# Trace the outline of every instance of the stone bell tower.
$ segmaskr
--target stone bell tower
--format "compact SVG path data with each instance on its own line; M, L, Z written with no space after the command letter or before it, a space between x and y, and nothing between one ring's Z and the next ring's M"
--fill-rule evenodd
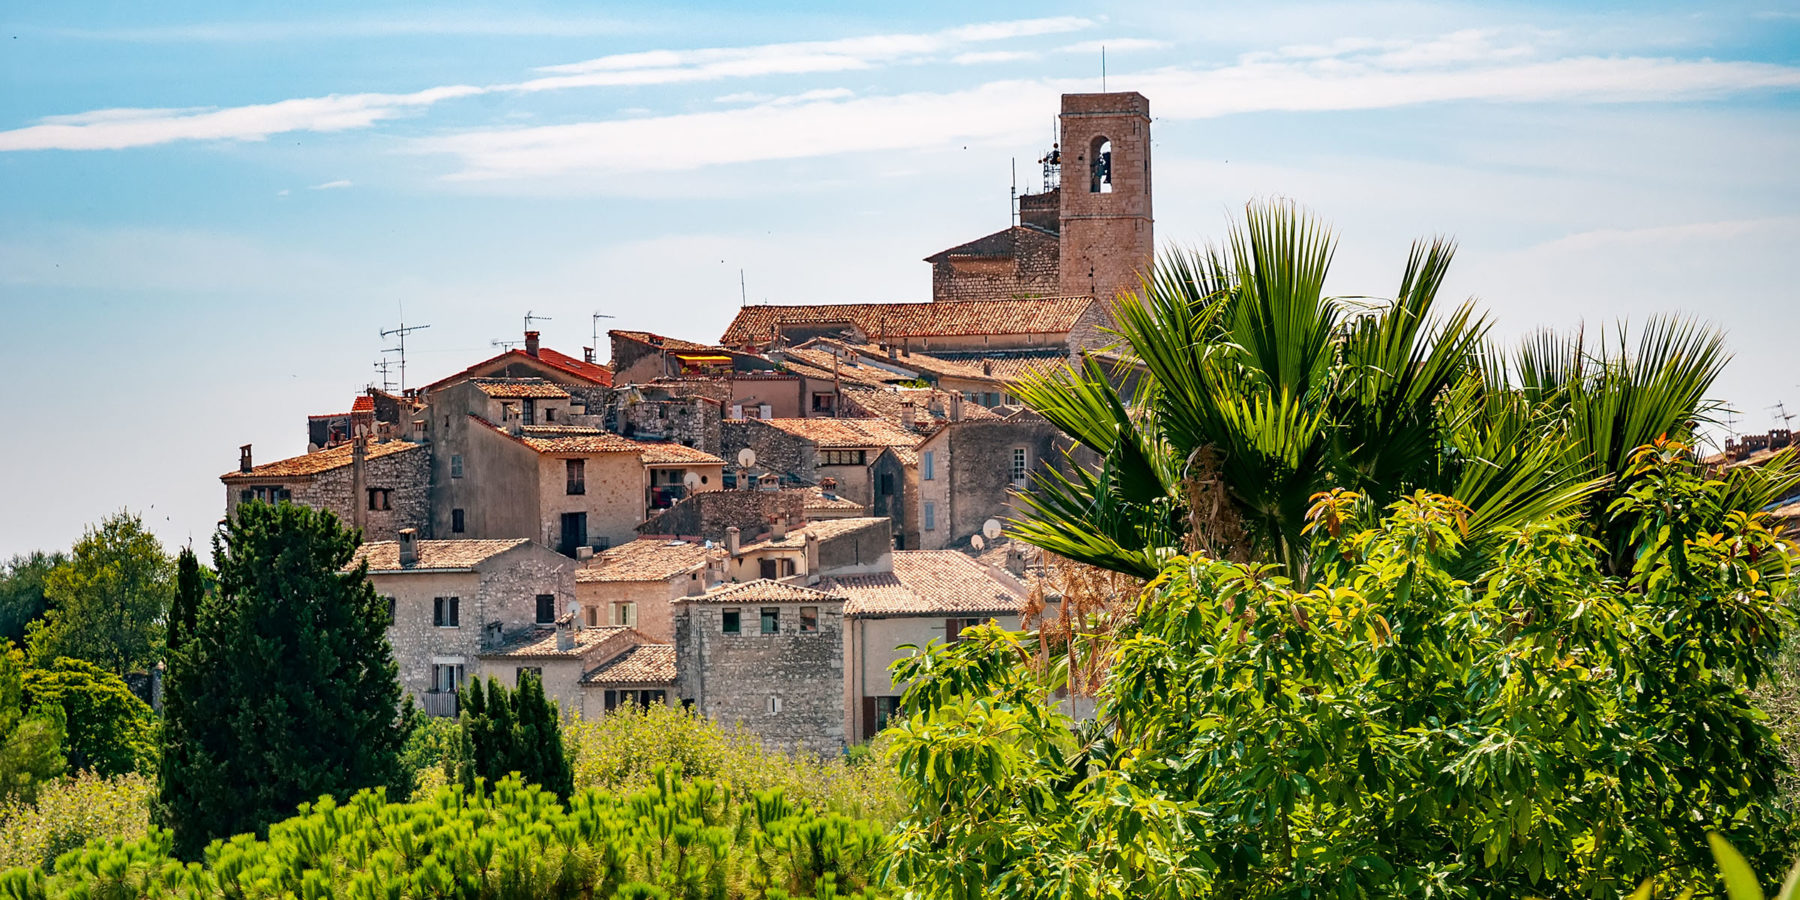
M1140 273L1150 268L1154 257L1153 221L1151 200L1150 119L1147 98L1136 92L1063 94L1061 104L1060 292L1065 295L1090 295L1110 303L1119 292L1136 290Z

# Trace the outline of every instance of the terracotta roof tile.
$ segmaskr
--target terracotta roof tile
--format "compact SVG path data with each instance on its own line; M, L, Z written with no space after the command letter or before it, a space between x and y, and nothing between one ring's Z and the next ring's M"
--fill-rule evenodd
M906 376L895 373L886 372L866 366L851 366L841 362L831 351L805 348L788 348L779 352L782 364L792 371L817 379L834 380L846 385L881 386L893 381L906 380Z
M812 442L821 449L842 449L875 448L890 446L912 446L919 441L920 435L883 418L772 418L759 420L766 425Z
M914 407L915 422L947 423L954 405L951 393L934 389L916 388L884 389L846 388L843 392L847 403L854 409L898 424L901 420L903 404L910 401ZM1001 418L979 404L963 400L961 408L963 420L996 420Z
M588 565L576 571L575 579L578 583L641 582L663 581L703 566L712 552L700 544L664 539L642 538L625 543L598 554Z
M547 348L541 348L538 356L534 357L522 350L515 348L476 363L458 372L431 383L423 389L427 394L440 388L472 377L470 373L497 363L513 361L535 361L588 383L604 386L612 386L612 372L604 366L574 358Z
M673 683L677 677L675 647L661 643L646 643L632 646L621 654L605 662L582 677L581 684L626 685L641 684L660 685Z
M546 437L535 437L527 434L515 435L480 416L469 414L470 419L490 429L495 433L523 444L541 453L636 453L641 449L637 442L609 432L575 434Z
M700 352L725 352L723 347L698 343L648 332L624 330L610 330L608 333L610 337L622 338L648 346L667 351Z
M569 398L569 393L561 387L544 380L535 378L525 379L504 379L474 378L473 381L481 392L490 397L507 399L518 398L551 399Z
M639 441L638 443L642 453L643 463L651 465L686 464L698 465L725 464L723 459L695 448L672 442L655 442Z
M739 554L762 550L803 547L808 534L814 534L822 542L881 523L888 523L892 521L885 517L849 517L808 523L800 527L788 530L781 539L766 539L740 546Z
M362 395L355 398L351 410L353 412L372 412L374 409L374 402L372 397L367 395Z
M911 337L1030 334L1061 334L1070 331L1094 301L1088 296L1046 298L908 303L866 303L781 306L765 305L743 307L720 340L727 346L762 346L770 342L778 324L823 325L840 322L853 324L872 339Z
M828 498L820 487L805 488L804 509L811 510L849 510L862 511L866 509L865 505L837 495Z
M242 480L312 476L351 464L354 443L344 443L331 448L253 467L250 472L232 471L222 475L221 479L229 483ZM424 446L405 441L388 441L368 444L366 459L371 461Z
M753 581L725 586L699 596L683 598L685 602L725 603L778 602L843 602L845 598L838 594L768 579L758 579Z
M631 630L623 626L587 627L573 630L573 646L567 650L557 649L556 627L551 626L535 626L514 636L498 647L478 654L483 658L536 659L570 659L579 658L594 650L609 639Z
M402 567L399 560L399 544L395 541L370 542L358 547L351 565L367 560L372 573L423 571L469 570L488 559L531 542L527 539L506 539L502 540L425 540L419 542L419 558L417 564Z
M831 578L822 583L825 589L847 597L845 615L1016 615L1029 600L1024 586L955 550L937 551L894 551L892 573Z

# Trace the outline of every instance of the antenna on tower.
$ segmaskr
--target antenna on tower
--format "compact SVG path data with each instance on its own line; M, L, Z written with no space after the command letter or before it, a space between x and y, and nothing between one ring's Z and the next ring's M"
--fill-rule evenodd
M1105 48L1102 44L1101 49L1102 88L1102 93L1106 93L1106 65Z
M1782 421L1783 428L1787 428L1789 422L1796 417L1796 414L1788 414L1785 410L1785 403L1779 402L1767 408L1776 411L1776 417Z
M532 321L547 321L552 320L551 317L541 316L536 316L529 309L524 316L524 330L528 331L532 330Z
M617 317L608 314L604 314L597 312L591 313L592 333L592 343L593 349L597 350L599 346L598 337L598 323L600 319L612 319Z
M398 346L386 352L399 352L399 383L402 391L406 390L406 357L405 352L406 336L412 332L429 328L430 324L408 326L403 321L395 328L379 332L382 337L393 336L398 336Z
M747 306L747 293L744 273L744 269L740 267L740 307Z
M389 374L389 360L384 356L373 364L373 368L379 372L381 377L381 389L385 392L391 392L393 387Z

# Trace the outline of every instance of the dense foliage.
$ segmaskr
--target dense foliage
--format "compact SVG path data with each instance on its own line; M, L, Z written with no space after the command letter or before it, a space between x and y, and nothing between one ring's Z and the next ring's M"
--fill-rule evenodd
M361 792L341 805L328 796L301 807L300 815L269 827L267 841L244 835L210 845L204 865L171 860L172 835L158 829L142 840L99 843L57 859L53 872L17 868L0 875L0 894L15 900L153 896L247 900L283 898L466 898L470 900L555 900L625 898L843 898L876 896L865 880L884 844L879 825L791 805L779 792L736 794L705 780L684 782L665 769L650 789L623 796L588 790L577 792L565 807L549 791L508 778L489 790L451 786L418 803L386 803L383 792Z
M28 708L51 703L61 708L66 726L64 750L71 771L92 771L104 777L152 770L157 754L155 717L150 707L131 692L121 678L87 661L59 658L48 667L26 669L23 674L24 697Z
M1787 544L1733 506L1729 483L1705 480L1680 444L1644 448L1633 457L1610 514L1633 522L1631 571L1611 575L1604 546L1559 517L1505 531L1479 572L1466 576L1472 513L1456 500L1422 493L1391 505L1377 523L1377 503L1343 490L1315 499L1307 533L1315 581L1300 586L1274 565L1178 557L1151 583L1117 641L1096 721L1078 727L1055 711L1049 682L1017 663L1031 652L1021 636L986 627L903 663L902 676L918 678L904 700L910 718L896 727L896 754L914 812L897 830L894 873L929 897L1622 897L1647 878L1672 887L1702 885L1708 830L1719 831L1766 869L1782 865L1792 825L1772 801L1784 760L1749 695L1790 622Z
M490 676L484 689L481 678L473 679L460 693L461 752L459 762L460 780L471 789L478 778L493 783L511 773L518 773L526 782L539 785L564 798L572 792L572 772L561 735L559 710L545 697L539 675L526 671L515 689L511 691Z
M135 841L145 836L149 828L150 801L155 789L154 779L138 773L105 778L86 771L71 777L53 780L41 786L34 801L16 800L0 803L0 867L50 866L58 856L96 840Z
M1623 329L1597 340L1540 334L1509 355L1486 343L1487 322L1469 302L1440 312L1438 296L1455 248L1443 239L1413 246L1391 302L1324 294L1335 240L1327 229L1289 204L1254 205L1223 249L1165 254L1136 295L1116 304L1118 372L1091 356L1082 365L1026 377L1014 392L1101 463L1036 476L1013 535L1063 557L1149 579L1174 552L1200 552L1220 560L1274 562L1298 582L1309 578L1311 544L1302 534L1313 495L1335 489L1353 490L1382 505L1421 489L1455 498L1467 506L1475 541L1550 515L1577 514L1600 541L1613 575L1629 569L1632 521L1608 514L1631 451L1661 436L1686 437L1711 409L1704 396L1728 358L1717 333L1683 322L1652 318L1632 340ZM1752 511L1795 484L1794 461L1788 457L1733 476L1743 485L1736 508Z
M61 705L47 704L29 709L24 702L22 667L19 654L0 645L0 800L33 799L42 782L62 773L67 762L63 749L66 730L65 716Z
M13 556L0 570L0 637L22 645L28 624L42 616L49 607L45 591L45 580L51 570L68 561L66 554L37 552Z
M56 566L45 576L44 589L49 609L43 617L27 625L27 653L36 665L47 666L60 657L83 659L121 676L153 666L161 649L164 623L174 590L174 565L155 536L144 527L140 516L121 511L86 531L66 563Z
M192 630L169 655L165 685L164 742L157 820L172 828L176 853L191 860L213 838L262 830L306 800L323 795L344 797L361 788L391 784L396 776L398 750L405 736L397 671L386 636L388 608L368 582L365 567L348 568L359 538L331 514L285 503L275 506L253 502L241 505L213 539L218 591L201 598Z

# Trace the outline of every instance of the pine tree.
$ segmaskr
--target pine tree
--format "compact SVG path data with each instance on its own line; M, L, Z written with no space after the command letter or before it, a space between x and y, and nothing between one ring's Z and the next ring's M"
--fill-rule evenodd
M214 838L264 830L269 823L290 816L298 804L328 794L343 798L359 788L390 784L398 768L398 753L404 737L397 669L385 634L387 609L367 580L365 566L347 570L359 538L331 514L289 504L246 503L213 539L219 589L199 602L192 633L181 638L170 655L165 696L165 747L156 817L174 831L176 853L192 860Z
M463 746L459 780L471 787L478 776L491 784L513 772L565 798L572 792L572 773L560 733L560 717L556 706L544 695L540 678L534 673L523 673L517 690L509 690L490 676L484 689L480 679L473 679L461 693Z
M184 547L178 556L177 567L176 589L169 615L166 640L167 651L172 652L194 632L199 605L203 597L204 585L198 560L191 547Z

